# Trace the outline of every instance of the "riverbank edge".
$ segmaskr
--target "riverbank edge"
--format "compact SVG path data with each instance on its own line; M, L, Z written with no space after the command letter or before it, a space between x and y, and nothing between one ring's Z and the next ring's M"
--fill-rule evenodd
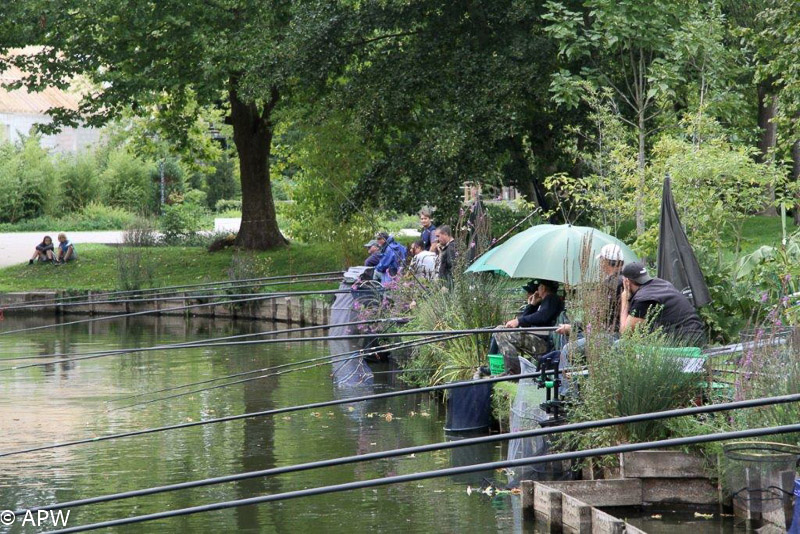
M81 315L85 316L100 315L120 315L134 313L151 315L212 317L216 318L258 320L305 326L320 326L329 324L331 309L331 304L316 298L290 297L281 297L268 300L222 305L215 304L208 299L200 299L184 293L170 294L170 301L138 302L107 302L108 298L103 292L81 291L60 292L48 291L0 292L0 310L3 314L36 315ZM69 305L46 302L64 298L69 297ZM43 305L26 308L5 310L10 306L33 305L38 303ZM197 306L188 310L184 306Z

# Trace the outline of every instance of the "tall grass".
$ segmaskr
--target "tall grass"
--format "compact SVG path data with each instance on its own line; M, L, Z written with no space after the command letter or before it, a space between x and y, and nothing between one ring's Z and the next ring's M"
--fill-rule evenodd
M518 296L508 293L509 283L507 279L488 274L455 276L452 289L438 287L417 303L414 317L407 327L413 330L438 330L467 329L496 326L505 322L511 317ZM475 368L485 364L491 333L472 335L444 342L425 345L416 349L405 366L409 372L404 375L410 382L417 384L435 384L472 377Z
M675 345L660 332L648 332L644 329L638 329L615 344L609 337L596 336L593 340L587 359L588 375L576 378L580 396L570 402L569 411L571 421L580 422L660 411L688 406L702 394L703 375L696 373L685 373L683 360L662 350ZM650 421L635 424L596 429L568 435L562 440L561 445L582 449L615 445L620 443L658 440L674 437L672 427L664 421Z

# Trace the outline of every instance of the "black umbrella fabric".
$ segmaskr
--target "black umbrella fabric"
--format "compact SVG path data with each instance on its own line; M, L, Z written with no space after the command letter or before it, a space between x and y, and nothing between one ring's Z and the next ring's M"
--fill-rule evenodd
M668 173L665 178L662 197L658 254L658 269L657 276L670 282L690 300L697 309L712 301L702 272L680 221L672 193L670 177Z

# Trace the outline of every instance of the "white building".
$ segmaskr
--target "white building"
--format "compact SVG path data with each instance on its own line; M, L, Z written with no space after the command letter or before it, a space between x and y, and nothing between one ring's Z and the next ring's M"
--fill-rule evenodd
M34 124L46 124L52 122L47 113L52 108L78 109L79 95L72 94L57 88L49 87L40 92L29 92L25 87L10 91L4 88L6 84L24 79L26 74L13 66L0 74L0 142L17 142L21 136L28 136ZM43 147L59 153L77 152L99 142L100 130L85 127L73 128L64 127L59 134L42 136L41 143ZM33 53L34 49L10 50L10 54Z

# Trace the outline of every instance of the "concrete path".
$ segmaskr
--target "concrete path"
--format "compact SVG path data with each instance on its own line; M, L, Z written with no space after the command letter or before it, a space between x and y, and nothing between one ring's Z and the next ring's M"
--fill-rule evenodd
M57 231L51 232L34 232L0 233L0 267L4 267L27 262L33 254L36 245L40 243L45 235L51 236L55 244L57 244ZM74 245L80 257L80 244L85 243L122 243L123 231L95 231L93 232L65 232Z

